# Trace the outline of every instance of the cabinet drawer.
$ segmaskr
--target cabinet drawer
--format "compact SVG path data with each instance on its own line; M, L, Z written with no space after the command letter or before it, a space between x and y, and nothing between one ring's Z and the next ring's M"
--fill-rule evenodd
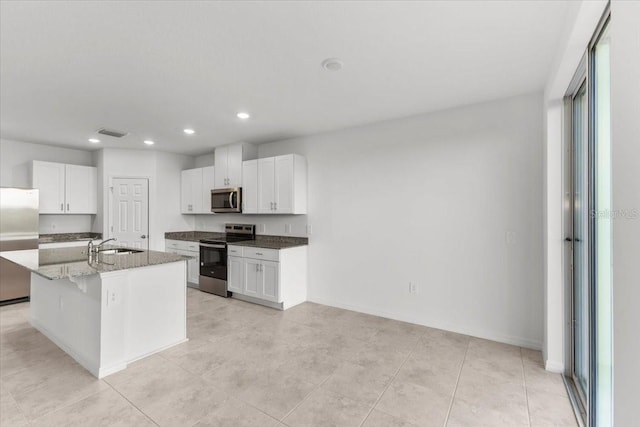
M227 250L229 256L237 256L242 257L243 255L243 247L239 246L236 246L228 245Z
M274 261L279 261L279 251L275 249L271 249L250 247L244 247L243 250L245 258L250 258L263 260Z
M194 242L177 240L173 240L165 239L165 250L178 250L194 252L199 252L199 242Z

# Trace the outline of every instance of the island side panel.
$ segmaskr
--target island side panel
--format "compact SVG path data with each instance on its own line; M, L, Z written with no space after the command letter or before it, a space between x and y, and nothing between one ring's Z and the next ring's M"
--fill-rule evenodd
M68 279L48 280L32 272L31 283L30 322L33 326L67 353L94 375L98 377L100 362L100 321L101 289L99 275L83 277L75 283Z
M307 277L308 275L307 263L308 255L308 246L299 246L280 250L280 277L281 293L283 300L283 311L301 303L307 301L308 283Z
M102 326L104 335L108 336L110 331L117 331L124 327L123 347L127 363L147 356L187 340L186 331L186 282L187 278L186 261L170 263L126 270L124 278L121 272L101 273L104 297L107 301L103 306ZM103 341L103 367L114 366L118 360L109 360L106 353L117 355L117 349L108 347L111 343L117 346L118 338L115 334L109 342Z

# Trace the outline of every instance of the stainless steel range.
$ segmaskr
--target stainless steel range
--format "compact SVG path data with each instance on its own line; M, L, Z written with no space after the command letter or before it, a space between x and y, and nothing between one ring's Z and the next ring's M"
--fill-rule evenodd
M243 224L225 224L225 236L220 238L200 240L200 266L199 289L203 291L226 297L230 296L227 287L227 244L240 241L255 239L255 225Z

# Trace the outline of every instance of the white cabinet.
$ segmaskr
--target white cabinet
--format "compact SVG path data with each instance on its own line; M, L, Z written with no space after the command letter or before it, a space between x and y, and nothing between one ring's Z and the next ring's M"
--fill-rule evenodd
M165 242L165 251L167 252L192 257L187 260L187 286L198 288L200 269L199 244L200 243L188 241L174 240L167 239Z
M258 213L258 160L251 160L243 162L242 194L243 205L242 212L248 214L253 214Z
M243 160L250 160L255 158L256 152L256 147L249 144L234 144L230 145L217 147L214 154L215 178L214 180L215 188L222 188L239 187L242 185L243 173Z
M241 257L228 255L227 260L228 265L227 268L227 278L228 290L232 292L239 293L243 293L244 283L243 258Z
M206 213L211 214L211 190L215 188L215 170L214 166L210 166L202 168L202 213Z
M203 178L202 168L183 170L181 173L181 213L201 213L203 204L202 196L203 192L202 187L202 176Z
M235 297L281 309L285 309L306 301L307 289L307 246L302 246L280 250L228 245L228 251L234 256L228 256L228 287Z
M215 169L213 165L208 167L183 170L181 174L181 213L186 214L211 214L211 190L214 186L214 179Z
M97 214L97 168L93 167L38 161L32 161L32 187L40 189L40 214Z
M298 155L291 154L287 155L258 159L257 164L257 212L253 211L245 213L277 214L305 214L307 210L307 182L306 159ZM252 191L245 186L242 190L246 193ZM253 185L254 180L247 181L247 185ZM249 165L250 170L254 165Z

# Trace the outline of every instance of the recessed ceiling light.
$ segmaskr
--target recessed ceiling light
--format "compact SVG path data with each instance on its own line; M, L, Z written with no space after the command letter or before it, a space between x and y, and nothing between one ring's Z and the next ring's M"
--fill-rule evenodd
M149 145L153 145L154 143L154 141L150 140L144 140L144 144Z
M191 135L195 133L195 130L191 129L187 129L189 128L183 130L184 132L185 133Z
M328 58L323 61L322 61L321 65L325 70L330 71L338 71L342 69L343 67L343 63L340 59L336 58Z
M238 112L237 115L238 119L244 119L242 120L250 118L250 114L249 114L245 112Z
M88 141L92 143L98 143L101 141L98 139L92 138L91 137Z

